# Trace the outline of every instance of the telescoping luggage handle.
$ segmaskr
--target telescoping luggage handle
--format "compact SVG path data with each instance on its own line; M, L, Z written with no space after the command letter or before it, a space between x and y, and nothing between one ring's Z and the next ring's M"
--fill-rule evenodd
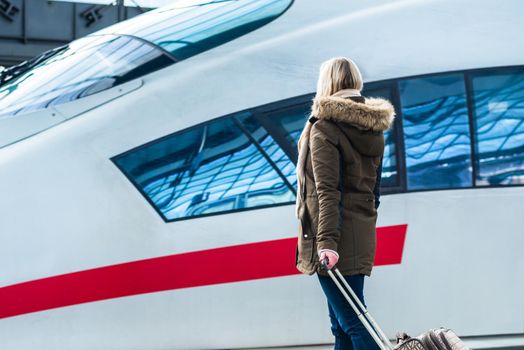
M327 259L323 259L321 263L323 268L325 269L331 278L355 312L369 333L373 338L381 350L392 350L394 349L388 338L369 313L340 272L336 266L334 269L335 273L342 282L351 295L351 298L342 286L333 272L327 268ZM356 300L356 302L362 311L362 313L357 307L352 299Z

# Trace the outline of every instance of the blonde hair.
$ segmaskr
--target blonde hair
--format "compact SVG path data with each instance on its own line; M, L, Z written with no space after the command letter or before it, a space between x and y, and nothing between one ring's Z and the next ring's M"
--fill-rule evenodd
M342 89L354 89L360 91L363 89L363 81L362 76L358 67L351 59L344 57L334 57L321 64L319 76L317 84L317 89L316 94L313 100L312 108L308 118L316 114L318 106L314 101L320 97L326 97L331 95ZM303 140L306 134L308 134L311 124L306 120L305 124L298 142L298 148L300 149Z
M329 96L343 89L354 89L361 91L363 87L363 82L361 73L356 64L351 59L344 57L334 57L321 64L319 76L317 84L317 89L315 98Z

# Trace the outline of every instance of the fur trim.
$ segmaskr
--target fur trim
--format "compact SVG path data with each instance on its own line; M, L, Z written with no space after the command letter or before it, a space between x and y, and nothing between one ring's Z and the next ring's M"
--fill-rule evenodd
M390 128L395 117L395 111L393 106L388 100L380 98L365 98L365 103L353 101L349 98L345 98L334 96L314 98L312 109L312 115L320 119L330 119L357 125L363 128L375 131L384 131Z

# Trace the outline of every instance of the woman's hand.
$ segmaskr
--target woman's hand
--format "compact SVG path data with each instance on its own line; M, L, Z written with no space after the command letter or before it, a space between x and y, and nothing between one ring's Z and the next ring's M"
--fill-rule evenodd
M331 269L337 263L339 258L338 254L334 251L332 250L324 249L320 251L319 252L319 258L320 262L327 258L327 269Z

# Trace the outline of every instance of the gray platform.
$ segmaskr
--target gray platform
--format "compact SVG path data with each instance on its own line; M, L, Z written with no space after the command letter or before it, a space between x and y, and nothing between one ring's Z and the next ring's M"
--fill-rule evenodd
M493 350L497 349L512 350L524 350L524 334L520 335L500 335L488 337L469 337L463 339L468 346L472 349ZM258 348L247 348L242 350L333 350L333 344L326 344L324 345L296 346L286 347Z

